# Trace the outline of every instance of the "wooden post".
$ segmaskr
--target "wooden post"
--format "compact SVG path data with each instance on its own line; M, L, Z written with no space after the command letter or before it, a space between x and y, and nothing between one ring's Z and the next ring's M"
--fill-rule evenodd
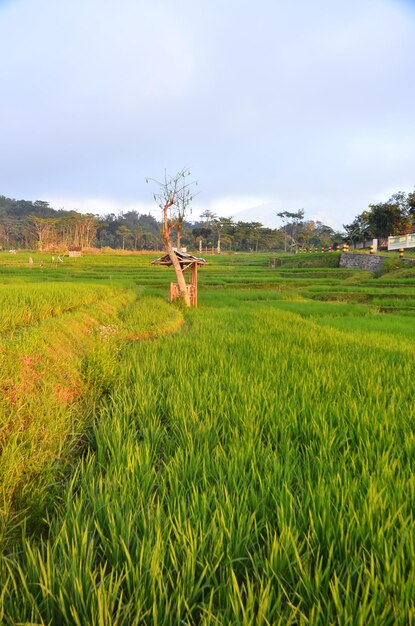
M197 273L198 267L196 261L192 266L192 274L191 283L193 287L194 295L194 300L193 305L197 307L198 296L197 292L198 288L197 279Z
M176 299L180 297L180 291L179 286L175 283L171 282L170 285L170 293L169 302L173 302Z

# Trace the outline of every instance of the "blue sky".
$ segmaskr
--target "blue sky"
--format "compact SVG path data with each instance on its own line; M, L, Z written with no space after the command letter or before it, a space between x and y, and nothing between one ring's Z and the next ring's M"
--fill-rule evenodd
M216 212L277 226L276 212L304 210L308 219L320 219L337 228L350 221L371 202L383 200L397 190L411 191L415 184L415 9L414 2L394 0L227 0L72 0L68 3L49 0L0 0L0 115L0 194L18 198L48 200L54 207L97 212L136 210L158 214L146 179L190 165L201 190L193 216L207 208Z

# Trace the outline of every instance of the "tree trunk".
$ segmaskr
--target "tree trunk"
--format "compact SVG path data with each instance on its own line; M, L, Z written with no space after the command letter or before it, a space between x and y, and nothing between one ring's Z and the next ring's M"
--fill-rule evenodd
M186 307L190 307L191 305L190 297L188 293L182 267L181 267L177 256L172 246L170 238L171 226L167 218L167 211L174 202L171 200L165 204L163 208L163 226L162 233L165 249L169 256L176 274L181 298L183 303Z
M169 256L176 274L178 284L181 298L183 303L186 307L190 307L191 305L190 297L187 290L187 287L182 268L180 265L178 258L168 238L164 237L165 248Z

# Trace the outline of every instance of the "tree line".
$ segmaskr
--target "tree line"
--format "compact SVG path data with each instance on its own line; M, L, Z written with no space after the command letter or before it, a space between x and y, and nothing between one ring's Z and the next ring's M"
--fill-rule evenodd
M0 248L36 249L48 250L56 248L89 247L134 250L159 250L163 248L162 231L162 223L150 214L140 214L136 211L121 212L117 214L95 215L90 213L82 214L74 210L53 209L46 201L38 201L16 200L0 195ZM207 250L248 251L271 251L291 249L294 243L315 246L323 246L342 241L342 233L337 233L330 227L318 221L306 220L284 223L282 227L274 229L263 226L259 221L247 222L219 216L208 210L201 215L200 219L193 222L181 220L179 229L177 224L172 234L173 241L181 247L203 252Z
M256 221L247 222L220 216L207 209L198 220L191 222L181 218L171 235L178 248L186 247L190 250L209 251L292 251L298 248L317 248L340 245L345 242L351 243L415 231L415 192L396 192L384 203L372 204L349 224L345 224L340 232L319 221L305 219L304 210L295 212L283 211L277 214L282 222L280 228L271 229ZM83 214L73 210L54 209L45 201L16 200L0 195L0 249L13 248L49 250L74 247L85 248L89 247L134 250L159 250L163 248L162 222L150 214L140 214L136 211L113 213L99 216L91 213Z

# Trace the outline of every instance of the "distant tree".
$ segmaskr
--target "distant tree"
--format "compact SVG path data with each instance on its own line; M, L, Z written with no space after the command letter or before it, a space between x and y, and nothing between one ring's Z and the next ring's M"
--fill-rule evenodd
M132 210L121 214L123 224L132 230L138 223L140 216L138 212L134 210Z
M415 191L408 193L407 200L408 213L412 216L415 216Z
M6 230L3 224L0 223L0 249L1 249L6 246L8 246L8 239Z
M232 244L233 240L231 235L225 234L221 236L221 242L225 244L228 244L228 248L230 252L232 248Z
M280 241L281 236L278 230L265 227L261 227L256 230L257 236L256 247L256 251L263 250L269 251L275 249Z
M34 216L29 216L35 228L38 238L38 247L41 251L49 242L52 230L56 224L57 219L49 218L42 218Z
M247 224L247 231L248 229L246 240L251 249L255 249L255 252L258 252L259 241L261 237L262 233L262 229L263 227L261 223L257 222L251 222Z
M232 218L224 218L220 217L212 211L207 209L201 214L201 218L204 224L204 228L209 230L210 235L213 231L216 236L216 250L219 255L221 251L221 235L225 232L224 228L230 226L232 222Z
M36 200L33 204L33 206L36 210L39 216L46 217L50 217L49 212L50 214L50 206L48 202L39 200Z
M328 245L332 239L334 234L334 230L329 226L318 220L314 222L314 231L316 236L318 237L319 241L317 245Z
M248 238L249 230L249 223L240 220L235 223L233 230L233 238L234 250L248 250L249 248Z
M312 220L307 220L304 224L298 236L298 240L303 246L307 246L311 243L311 239L315 236L315 222Z
M213 231L209 228L205 227L198 227L192 229L192 233L193 235L196 239L199 244L199 251L201 254L202 250L202 245L203 241L207 239Z
M140 215L138 222L142 228L144 232L148 232L154 235L160 235L160 223L150 214L147 215Z
M134 242L134 249L137 250L137 248L138 242L142 240L143 234L143 230L139 223L137 223L137 224L133 226L131 232Z
M229 250L231 250L232 246L235 229L235 225L233 217L219 217L217 218L220 223L220 242L222 242L229 245ZM220 248L220 244L217 246Z
M144 250L159 250L163 247L160 236L153 234L152 232L144 231L142 238L142 246Z
M366 238L373 237L372 233L372 229L368 221L367 211L356 217L351 224L344 224L343 227L345 231L347 238L351 243L355 243L360 241L364 242Z
M125 247L125 242L127 238L131 236L131 230L124 225L122 225L117 229L116 234L121 238L122 242L122 248L124 251Z
M211 226L216 234L217 240L217 244L216 248L219 255L221 252L221 244L223 234L227 238L227 233L229 229L233 226L232 218L225 218L214 215L214 216L211 222Z
M285 245L284 249L287 250L287 239L290 238L291 240L291 246L296 243L296 239L299 228L299 226L304 218L304 210L302 209L296 212L282 211L284 212L277 213L277 216L281 218L284 224L283 231L285 234Z
M212 211L208 209L207 209L200 215L201 219L205 224L209 225L213 220L217 218L217 215Z
M391 196L387 202L369 205L369 211L365 212L364 214L370 227L374 237L386 237L392 235L400 234L408 231L411 225L410 214L409 212L410 208L407 195L403 192L399 192Z

